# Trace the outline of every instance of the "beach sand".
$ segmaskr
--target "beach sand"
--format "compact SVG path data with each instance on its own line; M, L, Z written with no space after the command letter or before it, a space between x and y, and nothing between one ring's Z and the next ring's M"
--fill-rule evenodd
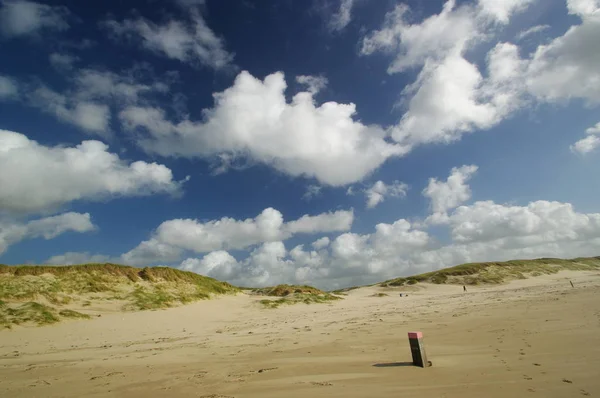
M241 294L165 310L131 313L105 312L91 320L69 321L51 326L19 328L0 332L0 397L233 397L237 398L356 397L557 397L600 396L600 273L570 271L493 286L469 287L465 294L461 286L421 284L393 289L370 287L353 290L342 300L327 304L283 306L277 309L263 309L258 303L259 297ZM434 366L425 369L412 366L407 336L408 331L422 331L428 356ZM378 293L387 293L382 297L373 297Z

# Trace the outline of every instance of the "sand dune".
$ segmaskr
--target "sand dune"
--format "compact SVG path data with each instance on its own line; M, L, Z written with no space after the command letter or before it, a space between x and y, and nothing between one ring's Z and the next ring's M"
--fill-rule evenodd
M557 274L515 281L505 285L471 287L463 294L461 286L421 284L394 288L368 287L348 291L345 300L323 304L286 306L267 310L257 302L261 297L239 294L165 310L128 313L107 313L91 320L71 321L41 328L29 327L0 332L0 397L7 397L284 397L478 397L557 397L600 396L600 272L564 271ZM407 331L422 330L432 367L425 369L410 366Z

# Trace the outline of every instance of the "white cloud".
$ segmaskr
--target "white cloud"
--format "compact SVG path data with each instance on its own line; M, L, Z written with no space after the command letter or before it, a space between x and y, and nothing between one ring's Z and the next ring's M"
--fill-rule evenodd
M183 262L181 266L198 273L206 272L210 276L217 276L218 265L207 270L203 263L222 264L227 271L228 281L246 286L262 286L283 283L307 283L327 288L375 282L384 278L395 276L394 272L401 272L410 265L405 257L414 252L421 252L429 243L429 237L426 232L414 230L406 220L399 220L393 224L378 224L375 233L368 235L360 235L352 233L345 233L335 238L327 250L329 240L319 239L314 247L320 251L305 251L302 245L297 246L288 252L283 243L279 241L266 243L252 251L244 260L234 262L232 257L220 252L214 258L211 252L201 260L189 259ZM224 260L220 262L212 261L216 258Z
M397 54L394 60L388 69L388 74L397 73L432 61L437 62L452 54L460 54L470 42L478 39L480 34L477 29L473 6L462 6L456 7L455 1L451 0L445 3L441 12L427 18L419 24L411 24L406 20L411 8L405 4L398 4L394 10L386 14L385 21L382 28L367 35L362 42L361 54L367 55L380 51Z
M339 8L336 13L333 14L331 19L329 23L329 28L333 31L338 31L342 30L351 22L352 18L352 9L354 5L356 0L339 0L340 2Z
M296 77L296 81L300 84L306 85L307 91L314 95L326 87L328 83L328 79L322 76L301 75Z
M354 219L354 214L352 210L348 211L342 210L333 212L323 213L315 216L305 215L296 220L286 223L283 228L284 234L290 234L292 235L300 233L309 234L313 234L323 232L348 231L351 227Z
M36 84L29 88L25 95L28 104L54 116L61 121L76 126L86 133L98 135L104 138L113 136L110 128L111 116L110 105L121 108L124 106L136 104L141 105L147 103L157 95L163 95L169 92L170 87L166 80L154 75L151 69L141 63L119 74L104 70L85 68L69 72L69 87L61 93L55 91L43 84ZM68 71L75 57L56 53L51 55L51 61L58 67Z
M550 25L537 25L522 31L517 34L515 38L518 41L520 41L527 37L546 30L550 28Z
M188 12L190 17L189 23L175 20L171 20L161 25L140 17L135 20L127 19L121 22L114 20L108 20L103 24L117 37L125 37L140 41L146 49L173 59L193 65L201 64L216 69L220 69L231 66L234 55L226 51L224 40L218 37L207 25L197 8L192 7Z
M69 25L67 19L69 12L65 7L59 6L55 7L29 1L21 0L4 0L0 2L2 6L0 9L0 33L6 37L14 37L38 34L43 30L51 30L60 31L68 29Z
M4 253L9 246L26 239L39 238L43 238L49 240L69 231L80 233L92 231L96 228L91 221L89 212L85 214L70 212L62 214L33 220L26 223L22 223L5 220L0 220L0 254Z
M558 202L540 201L532 202L525 206L515 206L499 205L491 201L475 202L472 206L460 206L449 216L449 224L454 242L463 243L496 241L503 240L506 244L520 246L530 246L542 243L576 239L586 239L592 237L600 237L600 214L581 214L574 211L572 205Z
M289 104L285 96L286 83L282 73L271 74L262 81L253 77L247 72L242 72L236 78L233 86L220 93L214 94L216 104L214 108L204 110L205 119L202 123L184 120L176 124L166 121L164 111L156 108L128 107L119 114L125 129L140 132L138 143L145 151L165 156L208 157L225 154L233 158L248 158L271 166L289 175L314 177L323 184L338 186L361 180L381 165L387 158L404 154L408 149L385 141L385 133L379 126L367 126L353 119L356 111L354 104L341 104L334 102L327 102L317 107L310 92L302 92L295 95Z
M600 8L600 0L567 0L567 6L569 13L581 16L590 16L599 12Z
M50 54L49 59L52 66L56 69L60 71L69 71L73 69L73 64L79 60L79 57L68 54L62 54L57 52Z
M416 81L404 89L401 103L407 107L406 111L397 125L390 128L390 133L395 141L409 148L420 144L441 142L448 143L459 139L465 133L492 127L520 106L523 82L519 77L526 65L520 60L517 47L509 44L498 44L490 53L487 60L488 76L483 76L476 64L467 60L465 54L479 44L493 37L498 24L508 24L511 15L526 8L532 1L506 0L456 4L455 0L449 0L444 5L442 11L429 17L418 23L408 23L410 8L402 3L387 14L382 28L367 35L362 42L361 54L366 55L381 51L393 54L394 58L388 69L389 74L404 72L412 68L422 67ZM494 74L500 64L509 64L516 69L503 69L505 75Z
M225 251L215 251L208 254L201 259L193 258L188 258L181 263L180 268L184 270L191 271L204 275L212 277L219 280L230 280L235 277L239 270L239 265L236 259L227 252Z
M476 165L466 165L458 168L453 168L448 178L445 182L437 180L436 178L430 178L428 185L423 191L423 195L431 200L431 208L434 214L442 215L446 214L448 210L452 209L471 198L471 190L467 183L478 169Z
M594 126L586 129L586 133L587 137L579 140L569 148L574 152L578 152L581 154L585 154L591 152L600 146L600 122Z
M600 99L600 45L600 6L597 1L583 0L576 1L570 0L568 6L571 13L576 14L582 18L582 24L571 26L564 35L556 38L546 45L540 45L534 53L527 70L527 88L538 100L553 102L578 98L586 100L592 103L598 103Z
M60 120L78 127L87 133L107 137L111 135L110 128L110 108L106 105L88 101L76 101L72 97L58 93L45 86L41 86L29 94L30 103L45 112L51 114Z
M207 254L203 259L188 259L180 266L189 270L220 278L246 286L260 286L287 283L309 284L328 289L379 282L390 278L415 274L467 262L488 261L501 261L518 258L597 256L597 248L600 243L600 214L577 213L570 204L546 201L536 201L524 206L512 206L486 201L467 206L460 206L448 215L447 223L452 240L448 245L439 246L426 231L417 229L406 220L401 219L391 224L383 223L376 225L374 232L370 234L343 233L330 242L318 239L319 244L312 246L318 250L307 251L301 244L288 252L281 241L266 243L252 251L247 257L238 261L225 251Z
M302 199L309 201L313 198L318 196L322 194L321 193L322 187L317 185L311 185L307 186L306 192L303 194Z
M318 239L311 244L313 248L317 250L327 247L330 243L330 239L327 237L323 237L319 239Z
M74 147L47 147L29 139L23 134L0 129L0 209L9 212L37 212L55 208L75 200L100 200L116 196L138 196L159 193L178 193L181 184L173 181L172 171L163 165L138 161L128 164L117 155L107 151L108 147L100 141L85 141Z
M367 198L367 208L373 208L385 200L386 197L405 197L408 186L407 184L398 181L394 181L392 184L386 185L383 181L379 180L380 181L375 182L372 186L365 190L365 194Z
M19 91L18 83L12 78L0 75L0 100L5 99L14 99L18 97Z
M153 78L153 83L144 84L137 81L133 76L134 71L130 71L120 75L112 72L92 69L81 69L74 78L75 89L73 95L82 100L102 100L111 99L119 103L138 103L144 94L168 92L169 86L158 78Z
M167 243L161 242L159 239L154 238L142 242L133 249L121 255L122 263L130 265L149 265L159 263L171 263L180 260L183 253L182 249Z
M507 24L513 14L522 11L532 4L536 0L478 0L482 14L490 16L502 24Z
M265 242L273 242L287 239L297 234L311 234L327 232L346 231L350 229L353 221L353 211L339 211L331 213L325 213L314 216L305 215L298 219L288 222L284 222L282 214L273 208L267 208L256 217L242 220L225 217L218 220L203 222L191 219L179 219L169 220L161 223L154 233L151 239L143 242L135 248L123 255L125 262L135 264L144 264L160 262L171 262L179 259L184 250L200 253L222 250L238 250Z
M45 264L58 265L72 265L77 264L96 263L119 262L112 260L109 256L97 254L94 255L87 252L67 252L60 255L56 255L49 258L44 262Z

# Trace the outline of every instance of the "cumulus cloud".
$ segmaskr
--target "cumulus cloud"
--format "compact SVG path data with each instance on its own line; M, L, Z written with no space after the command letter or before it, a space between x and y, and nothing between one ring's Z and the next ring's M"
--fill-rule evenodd
M536 0L478 0L478 4L481 10L481 13L490 17L503 24L507 24L509 21L511 16L516 13L522 11L532 4Z
M50 54L49 59L51 65L56 69L60 71L69 71L73 69L73 64L79 60L79 57L64 53L55 53Z
M323 237L319 239L318 239L311 244L313 248L317 250L327 247L330 243L330 239L327 237Z
M338 10L333 14L329 22L329 26L330 30L334 31L338 31L342 30L351 22L352 18L352 9L355 4L356 0L339 0L340 2Z
M594 126L586 129L586 137L577 141L577 142L570 146L571 151L580 153L581 154L586 154L594 150L600 146L600 122Z
M140 43L146 49L169 58L193 65L203 65L218 69L222 69L231 66L234 56L226 50L224 40L216 35L208 26L206 22L196 7L192 7L188 10L190 22L170 20L162 24L157 24L144 18L133 19L126 19L122 21L110 20L104 22L104 26L110 31L115 38L124 37Z
M361 55L369 55L378 51L394 54L395 58L388 69L388 73L398 73L422 65L427 61L439 62L449 55L454 54L460 54L467 46L471 42L478 39L479 32L475 19L475 11L471 5L456 7L455 1L451 0L445 3L441 12L427 18L418 24L410 24L407 19L411 8L405 4L398 4L395 9L386 14L384 23L382 28L368 34L362 42Z
M565 34L539 46L530 57L522 58L519 47L510 43L497 43L488 53L483 68L476 63L467 59L467 54L481 44L496 38L498 28L509 23L511 16L526 9L533 1L505 0L482 0L458 4L453 0L448 0L440 12L415 23L410 13L410 8L404 4L398 5L387 14L381 28L366 35L361 44L361 55L367 55L377 52L389 53L393 58L387 73L394 74L418 68L417 80L403 90L401 103L406 109L399 122L388 130L394 140L406 148L429 143L449 143L460 139L463 134L493 127L532 101L555 102L582 99L596 105L600 99L600 43L597 39L600 35L600 3L596 0L567 0L568 12L581 18L581 24L571 26ZM548 28L543 25L530 28L517 35L518 40ZM588 147L595 142L595 137L588 137L581 145Z
M465 55L468 51L491 37L498 24L507 24L511 15L527 7L531 1L483 1L458 5L450 0L444 4L442 11L429 17L418 23L409 23L410 8L403 3L387 14L382 28L367 35L362 42L361 54L367 55L380 51L392 54L394 58L388 69L388 73L393 74L416 68L421 68L416 81L404 89L402 102L406 107L406 111L397 125L389 129L394 140L409 148L421 144L438 142L447 143L457 140L465 133L492 127L520 106L522 94L522 79L518 77L524 72L525 64L520 60L517 46L505 43L499 44L491 50L486 61L488 76L483 76L477 65L467 60ZM502 68L503 75L497 73L499 66L509 64L515 69Z
M532 56L527 72L527 89L540 100L553 102L579 98L594 103L600 102L600 53L600 43L597 39L600 35L600 2L592 0L569 0L567 4L570 13L578 16L583 20L580 25L571 26L564 35L556 38L546 45L540 45Z
M497 204L491 201L483 201L467 206L460 206L448 215L447 223L452 241L445 245L440 245L425 231L417 228L404 218L392 223L380 223L370 234L343 233L331 241L320 239L313 244L314 250L307 250L303 245L295 246L289 251L281 241L269 242L257 247L244 258L237 260L224 250L213 252L201 258L191 258L184 261L179 267L243 285L259 286L287 283L309 284L329 289L377 282L391 278L424 272L467 262L488 261L502 261L517 258L596 256L600 239L600 214L586 214L576 212L571 204L546 201L536 201L523 206Z
M3 254L10 246L26 239L41 238L48 240L52 239L66 232L73 232L82 233L92 231L96 228L92 222L89 213L78 213L70 212L62 214L33 220L26 223L21 223L8 220L0 220L0 254Z
M465 165L458 168L456 167L452 169L450 174L446 181L440 181L435 178L430 178L428 185L422 192L425 197L429 198L432 212L440 216L445 215L447 211L456 207L471 198L471 189L467 183L478 169L476 165Z
M88 134L95 134L106 138L111 135L110 128L110 110L108 105L89 101L79 101L75 100L71 97L56 92L47 87L42 85L29 94L30 103L41 110L54 116L58 119L64 122L78 127Z
M408 185L404 183L397 181L391 182L393 183L388 185L380 180L375 182L372 186L365 190L365 195L367 199L367 203L366 204L367 208L373 208L384 201L386 197L405 197L408 189Z
M136 72L135 68L122 74L118 74L113 72L88 68L79 70L73 80L74 86L73 95L81 100L104 100L111 99L120 104L124 104L139 103L143 95L154 93L165 93L169 91L169 86L163 81L153 76L145 77L149 82L145 83L138 81L134 75Z
M340 211L320 214L315 216L305 215L296 220L284 222L283 216L279 211L272 208L267 208L256 217L243 220L238 220L226 217L216 220L206 222L190 219L176 219L163 222L156 230L151 238L122 256L129 264L144 264L179 260L183 251L191 251L201 253L222 250L235 250L244 249L265 242L271 242L285 240L297 234L311 234L327 232L346 231L350 229L353 221L353 211Z
M220 93L215 94L215 107L204 110L205 120L199 123L186 119L176 123L168 121L163 110L149 107L128 107L120 113L120 119L125 129L138 133L138 143L145 151L166 156L200 157L209 158L224 154L231 159L247 157L293 176L315 177L322 184L338 186L361 180L375 170L388 158L406 153L406 148L388 143L383 129L378 126L367 126L353 119L356 112L355 105L326 102L317 107L311 92L300 92L288 103L285 96L286 83L282 73L271 74L262 81L243 71L236 78L233 86Z
M600 9L600 1L596 0L567 0L567 7L570 14L582 16L589 16L597 13Z
M328 83L328 79L322 76L301 75L296 77L297 83L302 84L307 86L307 91L314 95L326 87Z
M55 117L59 120L77 127L86 133L108 138L113 134L110 127L111 117L111 105L115 107L121 107L134 104L143 105L151 102L159 96L164 96L170 92L170 79L157 77L147 65L139 64L121 73L117 73L106 70L87 68L72 71L72 63L79 58L64 54L53 53L50 57L51 62L55 67L65 71L69 71L68 88L62 92L58 92L41 83L23 84L10 77L0 76L0 99L9 100L16 100L23 98L23 102Z
M58 6L51 6L30 1L22 0L4 0L0 2L1 6L0 11L0 32L2 36L11 38L38 34L42 31L62 31L68 29L69 25L67 19L69 12L66 7Z
M221 250L216 257L210 253L202 259L187 259L180 265L186 269L215 277L229 275L227 279L233 283L256 286L272 285L284 282L289 283L308 283L322 287L331 288L346 285L374 282L385 275L391 277L393 273L411 265L403 257L414 251L419 251L429 243L429 237L426 232L413 230L410 223L405 220L399 220L393 224L378 224L375 233L368 235L362 235L351 233L344 233L332 241L328 248L329 240L319 239L317 244L312 246L317 250L307 251L302 244L287 252L283 242L279 241L265 243L255 249L244 259L237 261ZM208 263L212 265L210 269L202 264ZM209 261L217 258L223 261ZM225 271L221 272L219 267L223 267Z
M171 170L163 165L138 161L128 164L117 155L107 151L108 147L104 143L97 141L85 141L74 147L44 146L19 133L4 130L0 131L0 209L10 213L46 211L76 200L100 200L117 196L139 196L160 193L176 194L180 191L180 183L174 181Z
M72 265L79 264L96 263L119 262L113 260L110 256L98 254L91 254L87 252L67 252L60 255L56 255L49 258L44 262L45 264L58 265Z
M18 83L12 78L0 75L0 100L12 99L16 99L18 97L19 91Z

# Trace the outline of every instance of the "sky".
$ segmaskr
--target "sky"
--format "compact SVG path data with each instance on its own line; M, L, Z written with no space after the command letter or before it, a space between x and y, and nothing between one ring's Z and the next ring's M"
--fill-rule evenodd
M245 286L304 284L330 289L370 283L470 262L549 257L600 256L600 0L264 0L144 0L108 2L0 0L0 264L68 264L110 262L139 266L167 265Z

